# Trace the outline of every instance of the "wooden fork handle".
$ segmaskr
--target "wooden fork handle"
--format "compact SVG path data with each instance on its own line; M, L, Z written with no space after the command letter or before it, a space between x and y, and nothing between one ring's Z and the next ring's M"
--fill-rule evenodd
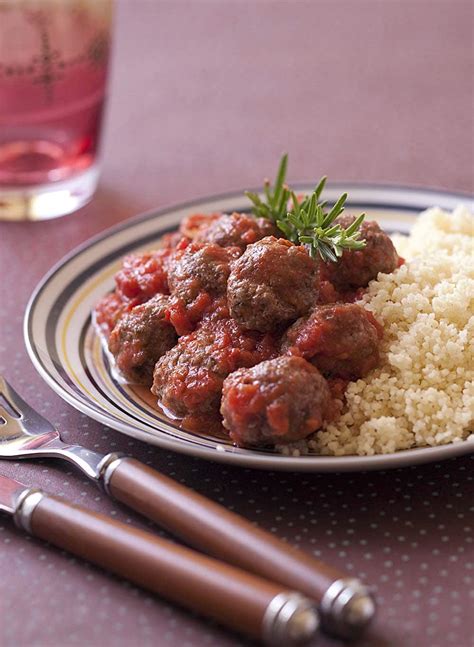
M224 625L254 638L277 644L294 644L289 632L301 629L302 621L307 635L302 634L303 639L310 639L317 627L317 613L302 596L286 591L278 585L151 534L116 521L110 518L71 504L61 499L35 492L23 504L23 522L18 523L32 534L104 568L170 600L214 619ZM281 610L293 611L293 620L288 621L288 615Z

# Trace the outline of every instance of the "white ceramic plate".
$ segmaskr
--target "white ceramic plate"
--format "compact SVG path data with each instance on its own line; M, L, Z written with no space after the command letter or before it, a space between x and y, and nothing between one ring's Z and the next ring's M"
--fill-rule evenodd
M234 447L227 441L185 431L154 408L145 394L115 380L99 339L91 324L90 313L95 303L114 286L113 278L124 254L153 248L162 234L175 228L183 217L194 212L248 210L248 200L240 192L205 199L146 214L109 230L79 247L57 264L41 281L31 298L26 312L24 330L27 349L36 368L49 385L70 404L100 422L128 435L164 448L212 460L257 468L298 471L347 471L389 468L439 460L473 451L474 443L464 442L438 447L407 450L391 454L366 457L326 457L315 455L289 458L267 450L248 450ZM377 219L387 232L407 232L416 215L425 208L435 205L451 210L459 203L467 200L466 196L445 192L388 186L352 185L347 183L328 185L325 195L329 201L335 199L346 190L351 198L347 208L366 212L369 219ZM298 189L305 191L313 187L299 184Z

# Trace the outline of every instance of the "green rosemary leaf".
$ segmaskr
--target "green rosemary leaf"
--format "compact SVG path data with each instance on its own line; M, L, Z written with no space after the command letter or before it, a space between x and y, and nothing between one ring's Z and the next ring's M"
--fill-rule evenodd
M365 241L363 240L357 240L347 239L344 245L346 249L359 250L364 248L365 246Z
M325 186L327 180L327 176L323 176L320 180L314 191L318 200L319 200L321 194Z
M324 229L324 235L329 238L333 236L336 237L335 235L340 235L341 231L341 226L339 225L334 225L328 229Z
M269 219L276 223L278 220L282 220L285 216L287 211L287 205L290 194L289 190L285 183L288 161L288 155L284 154L280 162L274 185L272 186L270 180L265 180L263 190L265 202L256 194L248 191L245 194L253 204L252 210L254 214Z
M280 196L279 200L276 206L276 212L279 214L286 213L290 193L288 188L287 185L283 185L283 189Z
M293 226L297 228L301 228L302 224L298 214L291 212L290 211L287 215L287 219Z
M324 218L323 226L327 226L333 222L342 212L344 209L344 205L347 199L347 193L344 193L337 201L333 207L328 214Z
M263 187L264 192L267 202L267 203L271 208L273 205L273 197L270 191L270 184L269 180L265 180L264 183L264 189Z
M286 152L282 157L277 174L275 182L275 195L278 199L281 191L285 182L286 175L287 171L288 159L288 155Z
M331 246L324 242L321 242L318 250L321 257L323 261L328 261L335 262L339 261L337 257Z
M276 224L277 224L278 227L289 239L292 232L293 232L293 228L291 227L287 221L282 220L278 220Z
M354 221L345 231L345 232L347 236L351 236L356 232L358 231L361 225L365 218L366 213L361 213Z
M254 192L244 192L253 205L252 210L255 215L266 218L274 222L287 239L295 243L304 245L313 258L319 257L326 262L337 262L345 250L358 250L365 247L365 241L360 238L360 227L366 214L359 215L346 230L339 223L335 223L336 218L344 211L348 193L341 195L330 210L326 211L327 201L319 201L326 184L326 176L322 177L313 192L300 201L295 192L288 187L285 182L288 165L288 155L284 154L281 159L273 187L269 180L265 180L263 191L264 200ZM288 205L291 199L292 208Z
M254 206L253 209L254 214L261 217L268 217L268 207L261 200L258 194L250 192L245 192L245 195L250 199Z
M324 218L324 212L320 204L319 207L316 213L315 222L318 227L322 227L323 226Z
M362 249L365 245L365 241L359 239L360 233L359 228L363 221L365 215L358 216L352 224L346 229L334 221L343 210L348 194L343 194L336 202L332 209L327 214L317 201L316 190L293 210L288 212L286 220L296 232L298 242L306 247L313 258L319 256L324 262L337 262L345 249L351 250ZM292 238L293 242L295 237L293 232Z
M293 211L298 215L299 215L301 208L300 202L299 201L294 191L291 191L290 193L293 206Z

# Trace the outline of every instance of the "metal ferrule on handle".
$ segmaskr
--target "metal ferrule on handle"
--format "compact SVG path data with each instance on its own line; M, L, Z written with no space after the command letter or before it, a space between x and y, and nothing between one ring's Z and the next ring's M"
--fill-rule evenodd
M274 645L278 647L283 645L300 644L307 641L315 634L319 627L319 617L315 610L313 603L307 598L296 592L286 592L277 595L268 605L263 618L263 629L262 634L267 645Z
M127 458L124 454L116 452L105 455L103 460L99 466L99 481L108 496L112 496L109 488L110 481L115 470L121 464L123 460Z
M13 517L17 527L25 531L29 534L32 534L31 521L32 515L38 504L44 499L45 495L42 491L36 488L28 488L21 492L16 502L16 506Z
M373 618L376 609L374 599L368 588L356 578L341 578L333 582L324 594L319 607L322 625L327 632L344 638L354 638L361 634Z

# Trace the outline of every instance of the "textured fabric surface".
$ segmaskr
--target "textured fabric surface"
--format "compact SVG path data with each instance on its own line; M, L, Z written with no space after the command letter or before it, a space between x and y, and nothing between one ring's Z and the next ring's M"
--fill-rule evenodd
M392 182L472 191L472 12L470 3L458 0L430 1L238 2L152 2L124 0L118 3L114 62L103 152L103 178L95 199L78 213L59 220L37 224L0 224L0 370L36 408L58 426L65 439L102 451L117 450L127 452L351 574L360 576L374 587L380 608L371 633L357 644L369 647L392 646L469 647L472 635L473 574L473 461L471 457L384 473L317 475L270 473L219 466L150 447L104 427L71 409L42 382L27 358L20 329L28 295L45 271L66 252L92 235L140 211L199 196L257 184L264 175L272 173L282 149L290 151L290 179L313 179L326 172L331 179ZM16 530L8 517L0 518L0 645L7 647L74 645L129 647L159 645L187 647L245 645L245 641ZM0 461L0 470L138 527L149 527L141 518L116 505L73 469L59 462L19 463ZM339 644L322 637L318 645Z

